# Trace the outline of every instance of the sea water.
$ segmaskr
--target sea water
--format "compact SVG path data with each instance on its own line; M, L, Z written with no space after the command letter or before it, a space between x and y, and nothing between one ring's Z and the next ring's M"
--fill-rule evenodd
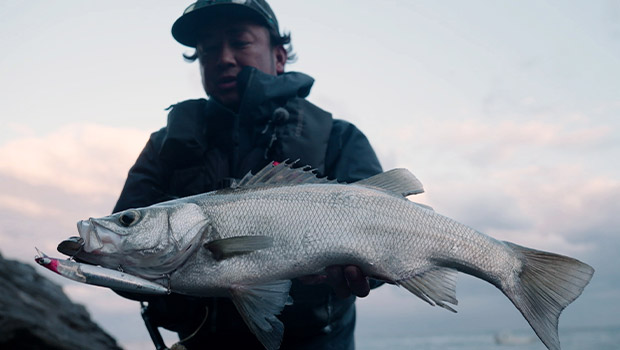
M398 335L384 336L363 332L356 332L356 350L377 350L381 349L400 350L410 349L415 350L540 350L547 349L531 330L504 330L502 331L488 331L461 333L454 332L408 335L398 332L392 333ZM561 345L563 350L620 350L620 327L611 327L607 328L585 328L561 329L560 334Z

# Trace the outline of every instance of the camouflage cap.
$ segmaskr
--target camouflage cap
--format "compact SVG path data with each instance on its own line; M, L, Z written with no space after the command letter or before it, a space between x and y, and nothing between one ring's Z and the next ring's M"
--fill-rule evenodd
M194 3L185 9L183 15L176 20L172 27L172 36L181 44L191 47L196 47L197 39L198 30L212 19L231 14L255 19L268 28L273 33L279 35L279 27L276 17L271 8L265 0L199 0Z

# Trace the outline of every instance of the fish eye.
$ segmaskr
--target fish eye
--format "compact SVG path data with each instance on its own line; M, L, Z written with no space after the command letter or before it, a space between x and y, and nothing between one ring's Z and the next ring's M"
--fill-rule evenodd
M128 210L124 212L119 216L119 221L121 225L125 227L129 227L133 225L139 221L140 219L140 213L136 210Z

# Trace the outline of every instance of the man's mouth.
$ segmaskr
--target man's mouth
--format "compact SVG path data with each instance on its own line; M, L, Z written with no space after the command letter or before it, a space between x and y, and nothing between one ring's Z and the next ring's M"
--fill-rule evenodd
M237 84L237 80L235 76L227 76L218 79L216 84L218 89L221 90L228 90L236 88Z

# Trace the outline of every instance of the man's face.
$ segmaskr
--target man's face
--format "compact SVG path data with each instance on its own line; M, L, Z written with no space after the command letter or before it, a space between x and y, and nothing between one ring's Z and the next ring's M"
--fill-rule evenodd
M223 19L212 22L204 28L197 45L197 50L199 58L203 86L207 95L216 99L224 105L232 109L237 109L240 101L237 85L237 76L244 66L250 66L269 74L276 75L284 72L284 67L287 56L286 51L282 46L272 47L268 30L264 27L248 20L237 20Z

